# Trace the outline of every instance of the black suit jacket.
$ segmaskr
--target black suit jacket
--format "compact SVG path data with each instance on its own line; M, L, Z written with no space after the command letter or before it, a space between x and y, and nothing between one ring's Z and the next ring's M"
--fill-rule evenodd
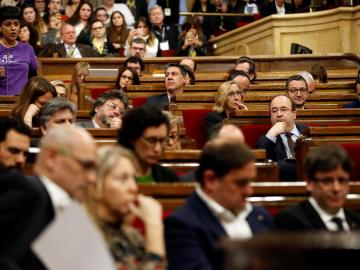
M172 50L177 51L178 44L179 32L177 26L172 24L164 24L162 29L157 28L159 27L154 26L153 25L152 30L156 37L159 41L159 45L158 56L161 56L160 43L167 40L169 43L169 49ZM162 33L164 30L164 37L163 39Z
M5 171L0 174L0 257L3 257L25 269L43 269L44 267L30 249L30 244L50 222L54 217L54 212L51 200L44 186L37 177L26 177L18 172L12 171Z
M175 172L165 167L163 167L157 164L153 165L152 164L151 172L152 170L152 175L156 183L157 182L178 182L179 180L179 179Z
M273 14L277 14L277 10L275 4L275 0L273 1L263 5L260 9L260 13L262 17L265 17ZM285 9L285 14L287 14L294 13L294 9L292 5L285 2L284 1Z
M79 50L82 57L93 57L95 56L93 51L91 47L87 45L77 43L76 46ZM67 56L65 46L63 43L55 45L56 47L56 52L57 52L59 57L64 58L68 57Z
M160 110L164 110L169 104L169 99L167 93L163 94L157 95L156 96L152 96L147 99L146 105L150 105L158 107Z
M207 139L211 136L211 132L213 127L218 124L224 121L227 117L227 116L225 111L221 113L214 111L207 113L204 119L205 125L205 134Z
M294 230L298 231L307 230L327 230L325 225L316 211L313 207L308 200L302 202L296 206L289 208L281 212L275 216L274 221L276 227L283 230ZM349 225L351 230L360 230L360 214L344 209L346 220Z
M133 13L135 20L142 16L143 17L147 17L148 15L147 9L147 5L146 1L142 0L135 0L135 6L136 4L135 10L136 8L136 14ZM116 0L115 3L121 3L126 4L127 1L125 0Z

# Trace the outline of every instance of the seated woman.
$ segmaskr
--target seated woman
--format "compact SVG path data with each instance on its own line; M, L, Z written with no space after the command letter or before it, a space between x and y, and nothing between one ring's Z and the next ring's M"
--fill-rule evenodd
M145 17L141 17L136 20L136 21L134 25L134 29L130 31L126 44L125 51L125 56L130 56L130 51L129 53L130 45L132 40L139 37L145 40L146 42L146 50L145 57L156 57L158 52L159 42L152 30L151 32L150 29L150 25L148 19Z
M48 27L49 31L41 34L41 42L42 46L49 44L53 45L58 44L62 42L61 35L60 31L63 25L63 21L61 20L61 16L63 16L59 13L55 13L50 15L49 19L49 23Z
M57 93L57 97L62 97L68 99L68 98L70 95L68 88L64 82L60 80L54 80L49 82L55 87Z
M80 84L84 82L86 78L89 74L90 64L86 62L79 62L74 66L73 70L71 82L69 89L70 89L70 96L68 96L68 99L74 103L78 105L79 100L78 99L80 91Z
M19 98L18 102L12 112L12 116L22 119L30 127L37 126L37 116L40 109L47 101L57 96L57 93L54 86L49 83L46 79L42 77L37 76L32 78L28 81L23 89Z
M139 169L137 161L131 152L119 146L106 146L99 149L98 154L98 163L99 167L97 181L95 189L89 191L87 201L87 209L100 229L105 239L109 246L114 259L117 264L116 269L165 269L165 258L164 232L162 220L162 208L159 202L150 197L138 194L138 187L135 178ZM130 225L135 216L143 222L145 229L145 240L142 235Z
M90 26L91 30L91 43L94 53L95 56L98 57L114 56L118 56L118 52L114 47L111 42L107 41L106 31L104 23L99 20L95 19L95 20L91 22Z
M47 32L47 26L46 24L40 15L39 11L33 6L29 4L25 4L22 8L21 12L22 16L22 20L26 23L31 25L36 32L38 36L38 41L37 45L39 45L40 47L41 38L41 34Z
M360 108L360 77L358 77L355 82L354 90L357 95L358 99L359 100L352 101L354 102L348 103L343 105L343 108Z
M140 80L138 74L134 68L130 67L121 67L119 70L117 79L116 80L115 88L123 91L126 92L129 85L138 85L140 84Z
M211 136L210 132L212 127L221 122L225 119L229 118L230 114L236 111L243 110L248 110L246 106L243 103L245 92L240 89L234 81L227 81L222 83L219 88L215 100L215 104L213 108L213 111L208 113L205 117L205 133L208 139Z
M178 182L178 177L174 172L167 168L163 167L158 164L159 160L162 155L168 140L170 126L168 118L157 107L146 105L145 106L137 107L128 111L123 118L123 123L122 127L119 131L118 138L118 143L123 146L133 151L140 165L139 176L137 180L141 183L164 182Z
M184 29L179 39L180 45L178 50L176 53L177 56L187 56L191 57L200 56L207 56L207 42L202 30L200 22L198 20L194 20L192 23L188 23L184 25Z
M181 145L179 141L179 132L180 128L179 125L179 120L175 115L168 111L163 111L164 114L168 117L170 125L170 131L169 133L167 145L165 147L166 150L179 150L181 149Z
M34 51L37 56L41 48L37 45L38 43L38 37L37 33L33 28L32 26L26 23L22 23L20 26L19 40L24 43L26 43L32 46Z
M116 12L113 12L110 18L110 24L107 30L108 40L111 42L115 49L119 50L119 54L120 56L124 56L124 52L125 44L129 34L129 30L127 26L126 22L122 13L118 11L114 11Z
M92 4L88 1L84 0L86 1L81 1L73 15L69 20L68 23L69 23L75 27L75 30L77 38L76 42L79 43L86 44L90 44L90 22L92 21L93 9Z

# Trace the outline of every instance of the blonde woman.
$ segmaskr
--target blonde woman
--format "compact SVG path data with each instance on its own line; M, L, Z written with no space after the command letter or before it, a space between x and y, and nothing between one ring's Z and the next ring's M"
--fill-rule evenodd
M179 139L179 134L180 126L178 117L175 116L175 115L168 111L163 111L164 114L168 117L170 125L170 130L168 138L167 144L165 147L166 150L179 150L181 149L181 145Z
M89 74L90 64L86 62L79 62L74 66L70 87L70 96L68 96L68 99L74 103L78 105L79 100L80 84L84 82L86 78Z
M106 146L99 149L98 154L98 173L97 182L94 190L89 191L87 202L87 207L91 215L100 229L106 241L117 264L117 269L165 269L165 258L164 232L162 220L162 209L160 203L150 197L139 194L135 176L139 170L139 166L135 158L130 151L118 146ZM145 240L136 229L130 225L135 216L143 222L145 229Z
M230 117L228 116L235 111L245 110L249 110L243 103L244 99L245 91L239 88L235 81L227 81L222 83L218 89L217 94L215 100L215 104L212 109L213 111L208 113L205 117L205 131L208 138L210 136L211 128L225 119Z

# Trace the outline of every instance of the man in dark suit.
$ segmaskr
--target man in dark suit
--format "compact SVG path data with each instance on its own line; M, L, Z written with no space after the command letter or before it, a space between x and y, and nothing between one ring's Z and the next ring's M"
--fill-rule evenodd
M262 17L265 17L273 14L277 14L282 15L287 14L294 13L294 8L291 4L287 3L283 0L273 0L268 3L263 5L260 9L260 13Z
M267 155L268 158L278 162L280 170L280 180L289 181L296 181L295 144L298 137L303 133L307 126L295 124L296 115L295 104L291 102L290 98L285 95L278 95L272 99L269 106L272 126L269 130L266 135L261 136L257 141L256 148L266 149Z
M343 208L349 191L349 182L351 170L351 161L344 149L339 146L335 145L322 145L311 151L307 156L304 163L304 167L307 183L307 189L310 194L309 199L300 203L296 206L279 213L274 220L276 225L279 229L288 230L295 230L299 231L310 230L347 231L360 229L360 215L356 213Z
M125 93L116 89L111 91L107 91L101 94L96 100L94 104L93 108L91 112L91 119L89 120L78 122L78 126L85 128L114 128L119 129L122 125L122 118L125 112L128 107L128 99Z
M62 126L51 129L42 139L41 148L34 167L35 176L28 179L10 173L5 177L0 177L0 190L6 190L0 201L0 225L1 243L0 256L24 269L43 269L44 267L30 249L30 244L49 223L53 220L54 216L70 203L71 198L80 201L85 198L86 188L95 182L96 176L96 146L91 135L84 130L73 126Z
M0 166L1 166L7 169L16 169L20 170L24 167L26 160L28 151L30 146L31 130L22 120L14 118L10 118L0 118Z
M219 248L219 240L223 238L249 238L256 234L272 228L272 221L268 212L264 209L253 206L245 199L252 194L251 182L256 176L255 159L250 149L240 142L221 138L223 139L215 139L206 145L200 158L200 163L195 175L201 186L187 199L186 203L170 215L165 221L165 237L169 268L174 270L183 269L192 269L213 270L223 269L223 255Z
M186 71L182 65L175 63L166 65L165 78L165 85L167 92L163 94L149 97L146 104L155 106L162 110L166 108L172 100L176 101L176 96L183 94L184 89L186 84L186 75L187 75Z
M56 52L58 53L58 57L65 58L74 58L93 57L95 56L93 51L91 47L87 45L83 44L76 43L76 37L75 30L74 26L73 26L69 24L65 24L61 30L61 34L63 41L63 43L55 45L56 47Z

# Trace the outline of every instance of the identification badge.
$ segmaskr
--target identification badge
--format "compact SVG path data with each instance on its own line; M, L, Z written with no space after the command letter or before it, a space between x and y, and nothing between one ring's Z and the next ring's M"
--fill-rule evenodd
M164 12L165 14L165 16L171 16L171 8L165 8Z
M160 45L160 49L163 51L169 50L169 42L167 41L163 41L165 42L161 42Z

